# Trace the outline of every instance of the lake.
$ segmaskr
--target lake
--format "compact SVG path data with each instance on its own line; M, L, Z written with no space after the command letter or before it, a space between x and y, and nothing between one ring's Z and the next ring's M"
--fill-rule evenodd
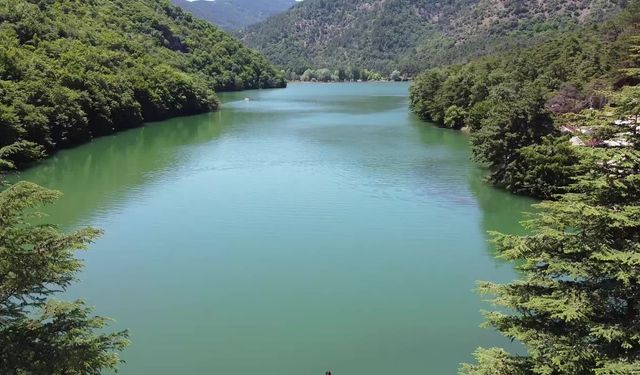
M125 352L121 374L323 375L329 369L334 375L455 374L460 362L472 360L471 354L477 346L511 345L494 331L478 328L483 319L479 310L489 308L473 290L476 280L508 281L516 277L512 266L495 259L485 231L520 232L518 222L532 202L483 184L483 172L472 161L466 135L420 122L408 109L408 83L347 83L343 84L290 84L288 89L220 94L224 107L218 112L154 123L60 152L20 177L64 192L66 196L48 210L49 220L68 230L89 224L103 229L106 233L81 256L87 266L66 298L85 298L100 314L115 318L114 329L130 328L132 344Z

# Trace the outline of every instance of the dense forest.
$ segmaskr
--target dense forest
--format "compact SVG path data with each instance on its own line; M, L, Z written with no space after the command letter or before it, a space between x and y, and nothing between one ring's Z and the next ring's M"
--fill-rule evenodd
M263 21L271 16L285 11L296 3L296 0L236 0L232 1L188 0L172 0L172 3L190 12L196 17L210 22L226 30L231 31L238 30L250 25Z
M524 224L529 233L523 236L492 233L498 256L515 263L521 274L520 280L505 284L481 282L478 290L502 310L486 313L486 325L525 345L528 355L512 355L500 348L478 349L475 364L462 365L461 373L471 375L580 374L636 374L640 372L640 303L638 246L640 237L640 2L635 1L615 20L555 38L530 48L478 59L466 64L430 70L420 75L411 88L411 107L421 118L455 129L466 128L469 132L475 159L488 167L490 181L511 191L547 199Z
M17 0L0 2L0 123L0 147L19 141L27 141L39 145L48 153L126 128L138 126L144 122L212 110L218 106L215 91L285 86L284 78L258 53L246 48L228 35L204 21L198 20L166 0ZM15 154L4 156L19 164L28 163L34 152L26 152L27 147L14 148Z
M327 68L331 70L357 68L375 71L387 76L394 70L399 70L401 74L412 75L426 68L465 61L472 57L534 44L549 37L575 29L578 25L604 21L618 12L624 1L559 1L555 0L535 1L517 1L471 0L448 2L429 0L392 0L388 1L342 0L316 0L301 2L286 12L247 29L242 38L247 45L264 53L273 62L300 76L307 69Z
M474 154L477 160L488 165L490 170L489 181L511 191L543 198L550 198L565 187L576 170L574 161L578 158L577 151L567 147L569 133L586 132L582 137L584 142L603 142L614 138L625 129L616 126L612 123L627 114L616 112L623 107L620 95L623 88L640 82L638 78L628 73L627 68L635 63L628 51L638 31L633 12L634 5L618 18L599 27L594 26L544 42L534 47L505 54L481 58L467 64L429 70L418 77L410 88L411 107L421 118L452 128L466 127L470 131ZM591 123L583 126L574 124L587 117ZM558 139L564 124L566 138ZM539 158L536 162L532 164L532 158Z

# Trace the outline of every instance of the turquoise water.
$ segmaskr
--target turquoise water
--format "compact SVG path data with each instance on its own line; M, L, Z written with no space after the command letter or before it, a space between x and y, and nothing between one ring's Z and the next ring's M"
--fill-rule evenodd
M114 328L130 328L132 344L125 353L121 374L222 374L229 375L322 374L330 368L334 375L421 374L454 374L460 362L471 360L471 353L477 346L510 345L506 339L481 327L480 308L488 308L473 291L476 279L506 281L516 277L510 265L495 260L486 241L486 230L517 231L521 213L533 203L482 184L482 172L472 163L464 134L423 124L408 112L407 83L369 83L365 84L292 84L286 89L223 94L224 107L218 112L151 124L66 151L23 173L21 177L65 192L65 197L50 210L50 220L66 228L92 224L106 232L83 256L87 266L69 296L85 298L101 314L115 318Z

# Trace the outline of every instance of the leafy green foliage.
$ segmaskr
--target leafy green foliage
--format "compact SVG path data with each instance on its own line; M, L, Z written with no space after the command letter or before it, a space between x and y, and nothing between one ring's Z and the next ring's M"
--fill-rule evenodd
M92 314L91 310L81 301L65 302L53 300L53 296L67 289L82 265L74 256L75 250L84 248L101 233L93 228L85 228L69 234L60 233L54 225L32 225L36 218L42 217L36 210L41 206L53 202L61 194L27 182L17 182L0 192L0 374L100 374L103 369L115 369L121 363L118 353L128 345L127 332L103 333L109 320ZM23 143L0 148L0 157L28 148L37 153L38 149ZM11 162L3 162L4 167L11 166Z
M263 52L273 62L299 74L307 68L328 67L334 69L351 67L366 68L388 75L395 69L411 77L426 68L464 62L470 58L495 52L508 51L518 47L530 45L573 29L580 23L602 22L620 10L621 2L615 1L561 0L499 2L488 0L439 1L435 0L312 0L299 3L286 12L250 27L243 33L242 39L251 47Z
M215 109L218 104L214 91L284 86L284 79L265 59L206 22L197 20L165 0L46 0L0 1L0 147L20 141L29 141L43 146L47 153L122 129L141 125L143 121L160 120L171 116L191 114Z

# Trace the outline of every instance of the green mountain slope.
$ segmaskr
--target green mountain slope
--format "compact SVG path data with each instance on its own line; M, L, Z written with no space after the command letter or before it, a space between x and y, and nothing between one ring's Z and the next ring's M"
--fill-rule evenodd
M349 65L386 72L397 69L410 74L432 66L465 61L471 57L536 43L544 38L573 28L578 24L607 19L619 10L625 0L517 0L464 0L448 1L426 0L305 0L288 11L249 28L242 37L246 44L263 52L275 63L299 71L306 67L344 67Z
M196 0L171 0L174 4L192 13L195 17L206 20L226 30L238 30L250 25L263 21L269 17L285 11L295 4L295 0Z
M518 49L509 53L481 57L464 64L430 69L419 75L412 83L410 91L411 109L421 118L449 128L459 129L464 126L468 129L475 159L489 167L488 180L513 192L549 199L564 191L579 172L576 163L583 158L569 142L569 137L573 138L572 144L596 148L621 147L627 143L627 135L638 135L639 129L629 124L620 126L616 121L637 121L640 107L640 3L635 0L623 13L606 23L551 38L532 47ZM627 92L630 88L635 91L634 96Z
M264 87L280 87L286 84L266 59L208 23L194 18L165 0L15 0L0 2L0 129L0 147L24 140L43 145L47 152L87 141L93 137L140 125L145 121L159 120L173 116L191 114L215 109L218 105L214 90L231 90Z

